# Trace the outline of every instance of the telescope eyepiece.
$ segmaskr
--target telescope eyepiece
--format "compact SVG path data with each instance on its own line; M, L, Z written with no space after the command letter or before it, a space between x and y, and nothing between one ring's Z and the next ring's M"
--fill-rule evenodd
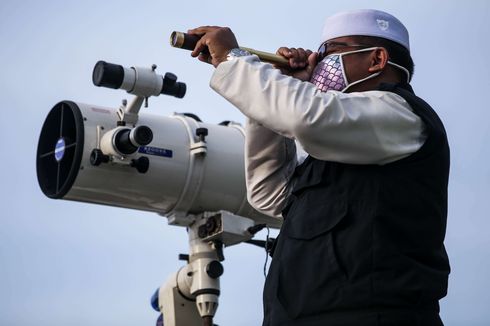
M131 131L130 136L131 142L137 146L145 146L149 144L150 144L153 139L153 133L151 129L149 127L145 126L138 126Z
M186 84L181 82L177 82L177 77L174 73L167 72L164 77L163 81L163 85L161 93L179 98L183 98L185 96L186 92Z
M125 155L129 155L135 153L138 149L138 147L148 145L153 139L153 132L149 127L145 126L139 126L132 129L127 128L123 128L117 131L114 137L114 146L121 154Z

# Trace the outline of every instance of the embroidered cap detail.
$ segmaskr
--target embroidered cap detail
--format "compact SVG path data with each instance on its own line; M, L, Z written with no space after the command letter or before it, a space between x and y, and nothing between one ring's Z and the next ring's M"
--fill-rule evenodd
M382 31L386 31L389 27L389 22L385 20L379 19L375 20L377 21L378 26Z

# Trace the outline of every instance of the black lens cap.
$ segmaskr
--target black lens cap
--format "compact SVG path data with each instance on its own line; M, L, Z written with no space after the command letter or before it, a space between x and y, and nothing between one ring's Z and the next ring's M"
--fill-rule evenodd
M120 88L123 82L124 78L124 68L120 65L113 64L102 61L98 61L94 68L92 77L94 85L98 86L111 88L116 89Z

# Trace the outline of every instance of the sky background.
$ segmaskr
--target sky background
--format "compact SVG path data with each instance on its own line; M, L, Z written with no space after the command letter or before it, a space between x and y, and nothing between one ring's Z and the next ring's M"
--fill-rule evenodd
M444 122L448 133L452 156L449 196L449 211L446 244L452 266L448 295L441 303L441 315L447 325L490 325L490 231L488 186L490 182L490 117L488 99L490 88L490 1L423 1L417 0L405 1L254 1L41 1L1 0L0 5L0 95L2 126L0 130L1 159L0 186L0 325L44 326L69 325L154 325L157 315L148 302L154 290L183 264L177 260L177 254L187 252L187 235L183 228L168 226L165 218L152 213L59 200L51 200L44 196L38 186L35 169L37 143L42 124L52 106L63 99L116 108L127 94L122 91L93 87L91 77L93 66L99 59L130 66L149 66L157 63L159 73L173 72L188 86L187 96L181 100L165 96L150 99L150 107L142 110L167 116L175 112L193 112L206 122L218 123L224 120L245 121L239 112L208 87L213 68L189 57L191 53L169 47L168 39L172 30L182 31L202 25L223 25L231 27L241 45L271 52L282 46L318 48L324 18L345 9L373 8L387 11L398 17L409 29L416 70L412 85L417 93L434 107ZM222 295L215 322L222 326L260 325L262 316L261 295L264 279L262 272L265 256L259 248L243 244L225 249L225 273L221 280Z

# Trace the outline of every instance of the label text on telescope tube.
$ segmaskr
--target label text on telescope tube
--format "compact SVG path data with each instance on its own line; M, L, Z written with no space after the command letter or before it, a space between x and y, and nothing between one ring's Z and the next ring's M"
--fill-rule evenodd
M141 153L145 153L143 154L158 156L172 158L173 156L173 151L168 149L159 148L150 146L140 146L138 152Z

